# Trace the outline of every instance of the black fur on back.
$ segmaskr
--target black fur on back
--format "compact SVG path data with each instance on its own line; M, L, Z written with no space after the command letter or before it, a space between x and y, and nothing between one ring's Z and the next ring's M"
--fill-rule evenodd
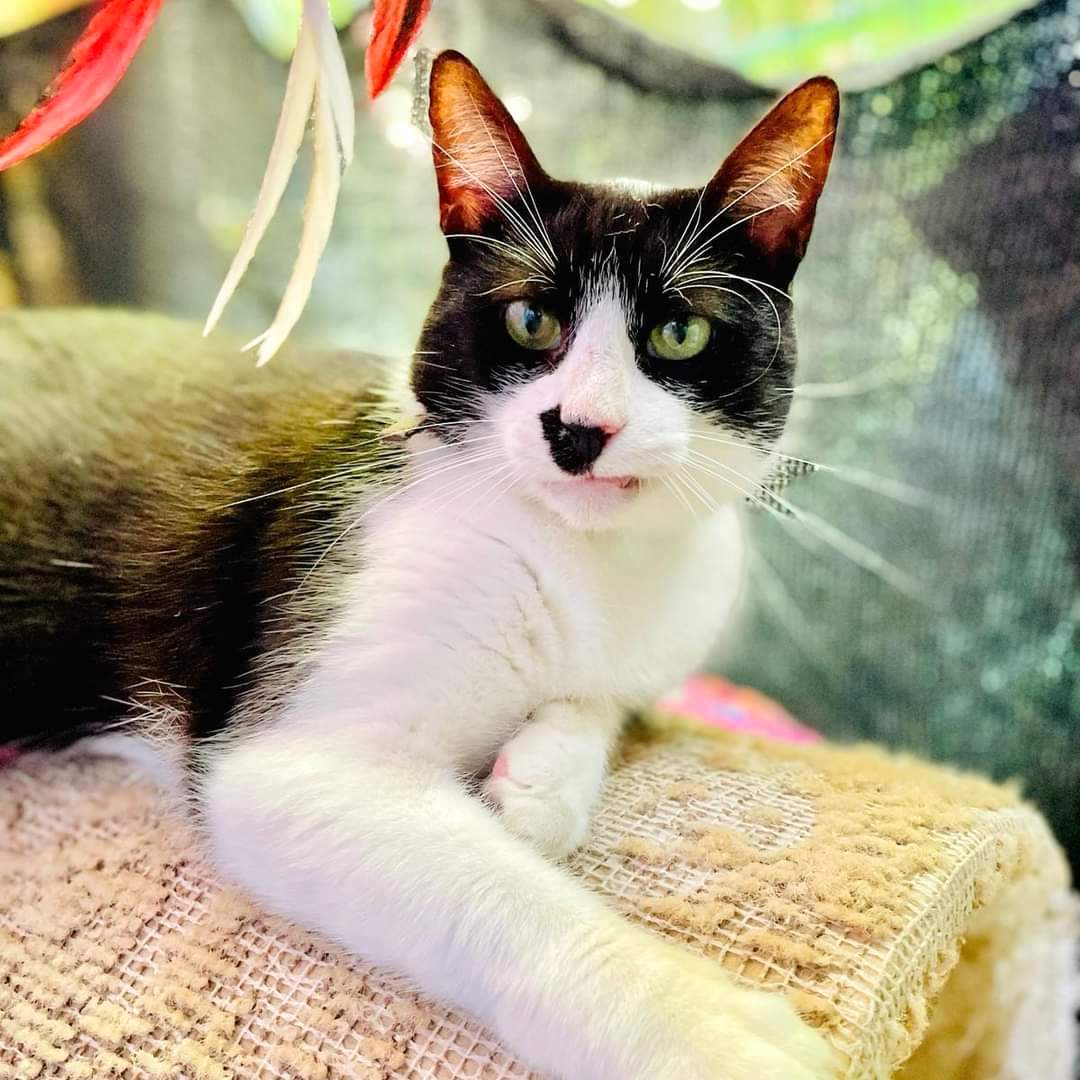
M256 674L257 662L305 628L294 592L333 536L342 506L368 480L377 425L372 409L373 360L349 354L287 354L260 370L229 341L206 345L196 327L153 316L106 312L24 312L0 316L0 744L55 747L155 710L198 740L220 731Z

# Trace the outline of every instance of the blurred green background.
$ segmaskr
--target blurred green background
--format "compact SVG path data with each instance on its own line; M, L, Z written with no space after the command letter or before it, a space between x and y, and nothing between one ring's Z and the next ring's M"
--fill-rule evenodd
M652 40L675 46L696 57L728 65L743 74L766 85L777 85L825 71L844 75L845 86L881 82L891 74L918 61L930 59L996 25L1031 2L1026 0L727 0L584 0L590 7L616 15L618 19L647 33Z
M437 0L422 44L464 50L504 96L544 163L554 174L591 180L629 175L678 184L701 183L780 89L819 69L836 75L846 91L836 161L810 251L795 287L803 359L787 450L849 471L818 474L792 485L789 497L824 526L751 515L756 544L745 618L716 657L717 667L774 695L801 718L837 738L871 738L1023 781L1080 858L1080 221L1080 0L1049 0L1041 4L850 0ZM0 304L86 301L147 305L201 319L214 296L254 200L283 91L289 20L252 0L169 0L158 26L111 103L55 150L0 178ZM407 69L377 104L359 106L358 155L301 334L316 340L405 355L412 346L443 261L428 149L411 121L413 89ZM47 81L86 13L76 11L0 41L0 122L11 127ZM268 325L292 263L306 180L302 168L228 318L249 335ZM359 101L366 9L342 10Z

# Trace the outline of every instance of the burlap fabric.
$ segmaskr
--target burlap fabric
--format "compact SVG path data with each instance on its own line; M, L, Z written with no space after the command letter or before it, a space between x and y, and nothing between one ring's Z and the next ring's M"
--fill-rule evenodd
M786 992L846 1057L849 1079L898 1076L923 1080L1069 1080L1070 1072L1073 910L1063 858L1041 818L1010 789L869 749L795 748L724 734L707 736L670 724L645 728L628 740L604 796L587 848L572 860L572 871L633 919L714 958L740 980ZM413 993L399 978L364 965L280 919L269 917L214 878L186 827L124 762L75 754L61 758L29 757L0 774L0 1078L183 1078L187 1080L299 1080L388 1077L503 1080L530 1075L468 1018Z

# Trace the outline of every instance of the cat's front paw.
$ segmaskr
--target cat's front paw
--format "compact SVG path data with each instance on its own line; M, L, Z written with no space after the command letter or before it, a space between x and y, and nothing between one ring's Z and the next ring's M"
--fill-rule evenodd
M615 937L589 945L579 970L558 969L551 1013L560 1019L555 1025L545 1025L543 1013L517 1009L493 1018L493 1025L524 1059L539 1070L570 1080L840 1080L842 1063L825 1038L799 1017L792 1005L779 993L742 988L716 963L649 932L624 924Z
M736 1052L721 1053L719 1041L707 1051L714 1071L700 1072L701 1076L715 1076L724 1080L813 1080L839 1080L841 1072L837 1053L820 1033L804 1021L789 1002L779 993L761 991L745 991L745 1000L731 1012ZM731 1062L717 1069L716 1062ZM703 1056L701 1068L707 1067ZM702 1014L703 1023L709 1020Z
M742 1017L730 1016L720 1020L713 1016L701 1016L693 1031L686 1033L693 1039L687 1052L673 1056L641 1076L644 1080L686 1080L689 1076L697 1080L840 1080L841 1072L835 1053L823 1037L807 1025L790 1009L773 1011L767 1031L761 1032L744 1023Z
M591 812L602 784L606 763L606 743L587 727L575 728L571 706L558 704L539 710L535 718L504 746L484 786L485 797L498 808L505 827L552 859L564 858L583 843L588 831Z
M643 1018L642 1029L652 1029L644 1049L645 1063L641 1071L642 1080L752 1080L838 1080L841 1074L836 1052L819 1032L806 1023L781 994L736 986L714 963L664 943L654 954L659 969L665 968L667 990L654 999L652 1017Z

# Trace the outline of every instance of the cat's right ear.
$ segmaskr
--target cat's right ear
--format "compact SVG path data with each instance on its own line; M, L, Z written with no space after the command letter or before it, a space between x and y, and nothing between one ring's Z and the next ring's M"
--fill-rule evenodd
M502 211L505 203L549 180L512 117L475 68L464 56L454 51L445 51L436 58L431 69L429 114L433 135L433 155L438 183L441 227L446 234L484 232Z
M727 227L740 226L751 247L773 267L780 280L789 280L805 251L813 225L817 203L828 174L836 133L839 103L838 88L831 79L819 76L808 80L780 100L731 153L705 190L710 202L732 212L738 220Z

